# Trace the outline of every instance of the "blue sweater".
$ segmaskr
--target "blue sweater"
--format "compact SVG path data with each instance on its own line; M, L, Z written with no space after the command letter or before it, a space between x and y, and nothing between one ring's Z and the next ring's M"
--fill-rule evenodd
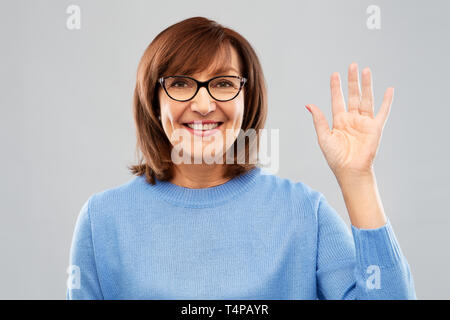
M321 193L300 182L295 182L268 173L257 167L219 186L201 189L189 189L164 181L159 181L153 186L146 182L144 176L134 177L123 185L92 195L83 206L77 219L71 246L66 299L416 299L414 285L409 266L399 246L389 220L379 229L361 229L351 226L351 231Z

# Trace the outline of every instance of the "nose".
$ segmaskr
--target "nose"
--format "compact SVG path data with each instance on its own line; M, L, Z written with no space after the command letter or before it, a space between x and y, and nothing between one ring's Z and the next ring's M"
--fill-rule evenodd
M210 96L205 87L201 87L203 88L200 88L196 95L191 101L191 110L199 113L202 115L206 115L211 112L215 110L216 107L214 99Z

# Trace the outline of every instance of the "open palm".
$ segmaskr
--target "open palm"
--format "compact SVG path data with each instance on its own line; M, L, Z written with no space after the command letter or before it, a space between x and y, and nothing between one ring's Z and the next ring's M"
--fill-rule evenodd
M359 86L358 67L356 63L352 63L349 68L348 75L348 111L346 111L339 73L333 73L330 81L332 104L333 127L331 131L322 111L314 104L307 105L312 114L315 128L318 138L319 145L333 173L338 177L347 174L356 174L372 172L374 159L376 155L384 126L388 116L392 102L394 89L391 87L386 90L378 115L374 116L374 103L371 72L369 68L365 68L362 72L362 93Z

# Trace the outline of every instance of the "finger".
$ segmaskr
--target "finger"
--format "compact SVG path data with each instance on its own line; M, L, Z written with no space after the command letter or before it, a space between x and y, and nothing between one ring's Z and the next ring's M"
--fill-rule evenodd
M383 129L388 116L389 115L393 99L394 92L394 88L390 86L385 92L381 107L375 119L379 124Z
M362 97L360 106L359 110L359 114L368 116L372 118L374 117L374 102L372 82L372 76L370 68L366 67L362 72Z
M315 130L319 140L325 137L330 134L330 130L328 122L326 119L325 115L323 113L317 106L313 104L306 105L306 107L308 107L311 112L313 119Z
M330 82L331 93L332 105L332 112L333 120L336 115L337 114L341 112L345 112L345 102L342 90L340 76L338 72L334 72L331 77Z
M359 113L359 109L361 97L361 94L359 85L358 68L357 63L353 62L349 67L348 74L348 111L351 112Z

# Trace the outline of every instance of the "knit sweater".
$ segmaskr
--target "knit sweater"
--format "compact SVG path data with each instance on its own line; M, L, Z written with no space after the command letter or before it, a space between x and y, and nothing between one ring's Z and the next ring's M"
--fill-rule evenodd
M77 218L71 244L66 299L417 299L409 266L395 236L389 218L385 225L376 229L359 229L352 225L348 227L322 194L303 183L281 178L256 167L251 170L220 185L201 189L191 189L156 179L156 185L147 184L144 176L138 176L119 186L91 195L84 204Z

